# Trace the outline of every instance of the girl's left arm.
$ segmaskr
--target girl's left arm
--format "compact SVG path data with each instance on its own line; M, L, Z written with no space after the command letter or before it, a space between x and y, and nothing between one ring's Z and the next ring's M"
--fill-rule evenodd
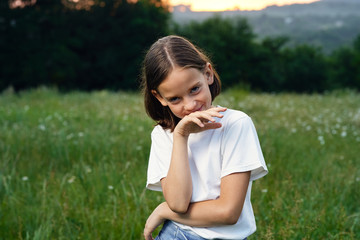
M145 226L144 235L146 239L152 239L145 236L151 236L151 234L161 223L167 219L189 226L200 227L208 227L224 225L231 225L236 223L240 217L248 188L250 177L250 172L242 172L240 173L234 173L226 176L221 179L220 196L218 199L199 202L191 203L187 212L182 214L173 212L168 206L166 202L160 204L153 212L148 219Z

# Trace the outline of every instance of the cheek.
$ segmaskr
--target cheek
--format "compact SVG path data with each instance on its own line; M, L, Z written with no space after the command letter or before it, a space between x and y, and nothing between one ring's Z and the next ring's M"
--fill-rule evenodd
M169 107L173 114L179 118L182 118L181 113L182 115L181 108L178 106L169 106Z
M209 88L206 89L206 90L202 92L202 98L207 100L205 101L207 102L212 102L212 100L211 93Z

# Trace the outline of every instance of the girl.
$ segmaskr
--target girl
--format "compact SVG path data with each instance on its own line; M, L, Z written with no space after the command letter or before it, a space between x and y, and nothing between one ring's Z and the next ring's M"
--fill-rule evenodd
M153 239L152 232L160 225L164 223L163 227L156 239L160 240L177 239L245 239L256 230L255 220L250 200L252 181L267 174L267 170L260 146L255 128L250 118L245 113L218 106L212 106L213 99L220 93L220 79L209 59L197 48L187 40L178 36L168 36L160 39L151 46L144 60L142 85L146 110L149 116L157 122L151 134L152 143L149 160L147 183L147 189L162 191L165 199L153 212L147 220L144 231L145 240Z

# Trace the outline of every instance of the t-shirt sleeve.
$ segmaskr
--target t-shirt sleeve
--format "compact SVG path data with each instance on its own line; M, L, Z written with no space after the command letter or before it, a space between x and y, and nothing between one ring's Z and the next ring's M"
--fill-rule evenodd
M224 129L224 133L222 145L222 163L221 178L232 173L239 172L251 171L250 181L258 179L266 175L268 171L265 162L261 149L259 141L254 124L249 116L245 115L231 122L228 127Z
M161 184L160 180L166 176L169 168L171 158L172 146L172 141L169 136L160 126L156 126L151 135L151 146L148 166L147 177L147 182L146 187L151 190L158 191L162 191Z

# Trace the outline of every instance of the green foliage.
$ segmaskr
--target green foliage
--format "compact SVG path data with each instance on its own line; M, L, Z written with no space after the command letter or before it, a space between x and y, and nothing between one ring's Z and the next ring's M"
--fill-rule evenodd
M60 89L80 89L87 90L108 88L109 89L134 89L138 87L137 77L139 72L144 50L155 40L166 33L169 14L165 8L156 1L139 1L133 4L126 1L97 1L95 5L90 8L83 8L76 11L76 5L62 5L61 1L47 1L38 1L34 6L29 6L22 9L13 9L1 8L2 19L0 30L1 39L0 44L2 63L0 67L0 90L12 85L16 90L42 85L54 86Z
M15 94L9 91L0 95L0 238L9 240L16 239L111 239L136 240L141 239L145 221L152 211L163 199L161 193L145 190L147 164L150 146L150 134L154 123L145 116L141 95L132 93L100 91L61 94L54 90L40 88ZM231 88L216 99L216 104L242 110L250 115L256 126L264 155L270 172L267 176L254 182L251 196L257 223L257 231L248 239L359 239L360 207L358 203L360 192L359 148L360 138L360 95L354 91L340 91L323 94L304 95L286 94L256 94Z
M225 88L241 82L247 82L248 79L247 72L250 63L249 59L252 53L253 42L254 36L251 29L245 20L239 18L234 21L227 19L223 19L219 17L217 17L207 19L203 22L193 22L181 28L177 29L177 34L187 37L189 39L201 48L208 52L221 78L222 83Z
M283 57L282 50L289 39L285 37L278 37L276 38L266 38L259 44L255 44L254 50L254 54L252 60L252 66L248 69L249 73L249 81L253 89L257 90L273 92L283 90L283 86L287 79L285 74L286 64Z
M316 48L305 45L301 46L298 46L292 49L286 49L283 53L284 59L286 63L285 73L285 77L287 80L284 85L284 89L290 91L307 92L305 91L314 92L321 92L326 89L327 73L327 64L324 55Z
M283 36L263 39L261 42L256 41L251 29L246 20L241 18L221 18L219 15L201 22L192 22L181 27L174 28L175 33L182 35L194 42L199 46L209 52L221 77L224 88L228 88L234 86L248 86L252 90L271 92L279 92L283 91L298 92L322 92L326 90L341 88L350 88L359 89L359 80L360 76L358 68L360 58L357 50L360 40L356 40L354 44L354 49L349 49L341 50L331 56L325 55L320 48L308 45L300 45L290 48L286 46L290 38Z
M360 90L360 36L355 40L352 48L342 48L335 51L330 55L325 55L320 48L309 45L300 45L289 47L290 38L283 36L265 38L259 41L245 18L224 18L217 16L207 19L202 22L191 22L186 25L175 25L170 28L169 13L161 0L143 0L139 1L111 0L94 1L94 5L88 5L86 1L55 1L43 0L22 9L9 9L7 5L0 5L0 91L12 86L17 91L43 85L63 90L126 89L138 89L141 64L146 50L159 37L171 33L185 36L208 53L220 75L224 89L241 86L254 91L277 92L322 92L328 90L348 88Z
M354 42L354 46L353 49L347 48L342 48L333 52L330 64L331 68L331 74L330 81L334 89L335 88L349 88L360 89L360 68L359 70L360 62L360 36L358 36Z

